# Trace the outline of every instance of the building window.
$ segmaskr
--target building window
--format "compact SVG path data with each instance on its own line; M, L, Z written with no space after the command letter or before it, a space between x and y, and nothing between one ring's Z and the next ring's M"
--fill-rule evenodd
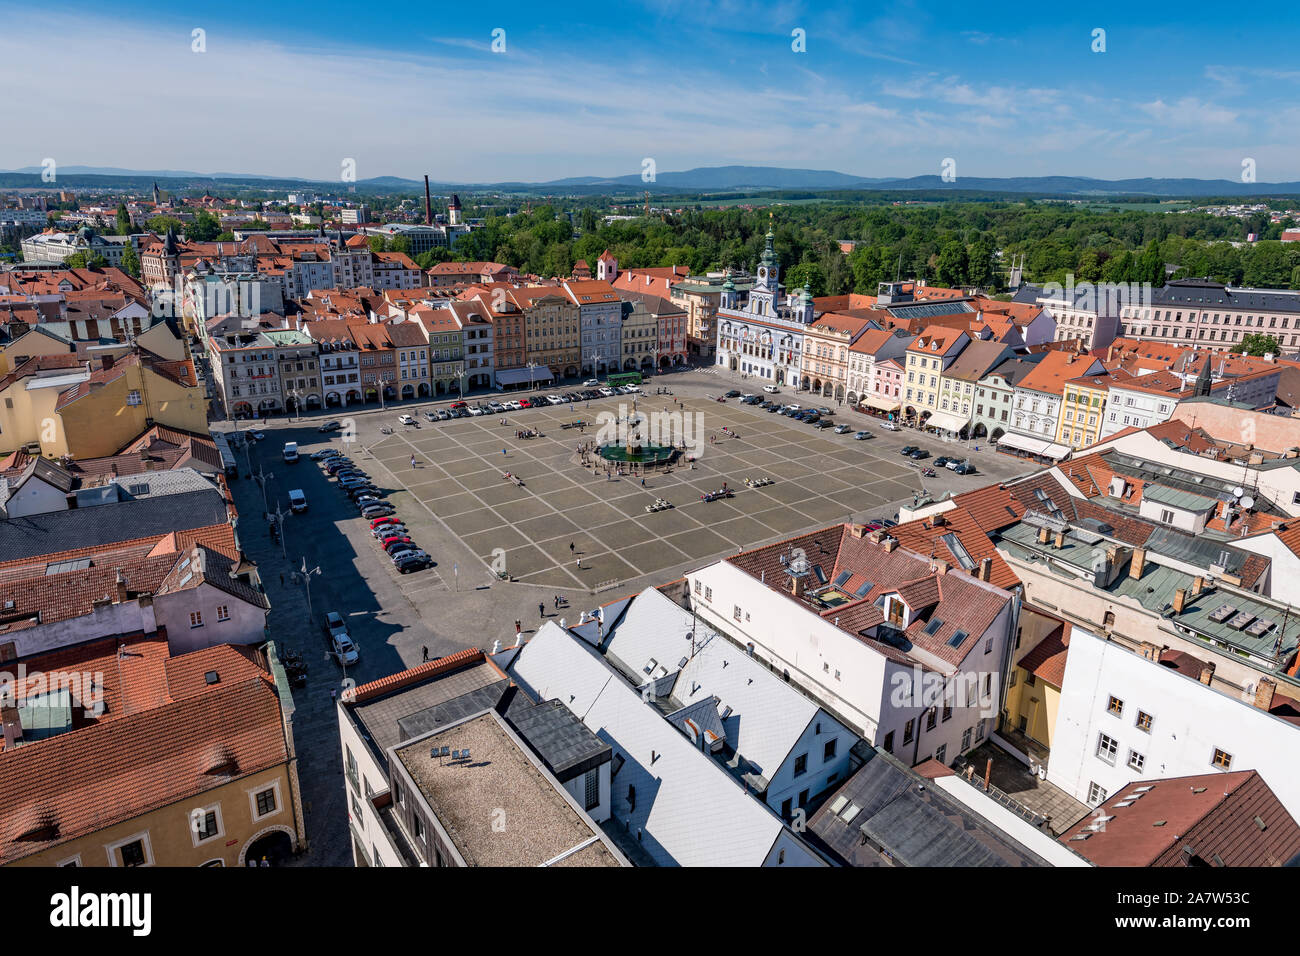
M1150 732L1152 721L1151 715L1138 711L1136 722L1137 728L1145 732Z
M973 729L968 727L963 732L961 743L961 750L964 752L970 748Z
M1118 716L1122 716L1123 708L1123 702L1114 696L1109 696L1108 711L1111 715Z
M827 762L835 758L837 754L837 739L831 739L824 745L824 762Z
M146 860L143 843L139 840L135 840L119 848L122 864L124 867L133 867L145 865Z
M802 754L795 757L793 772L793 776L797 777L803 775L807 770L807 754Z
M218 622L222 622L230 620L230 615L228 606L224 605L219 605L217 608L217 618Z
M929 731L934 730L937 722L937 708L932 706L928 711L926 717L926 730Z
M202 614L201 611L192 611L190 614L190 624L192 628L195 628L203 626Z
M1213 765L1222 769L1226 770L1230 769L1232 759L1232 755L1215 748L1212 760Z
M599 769L595 768L588 771L585 776L584 785L584 809L589 811L599 805Z
M256 821L279 812L281 808L279 797L279 781L268 787L264 787L259 790L248 790L253 820Z
M914 718L908 720L905 726L904 733L904 744L909 743L913 740L915 719Z
M1136 771L1141 772L1143 768L1145 760L1144 755L1130 749L1128 760L1128 767Z
M1108 796L1107 791L1095 782L1090 782L1088 798L1088 804L1091 806L1096 806L1105 802Z
M946 763L946 744L938 746L935 752L934 759L940 763Z
M1103 733L1099 737L1096 753L1097 756L1105 762L1113 766L1115 762L1117 753L1118 745L1116 740Z
M894 731L890 730L885 736L883 744L883 748L887 753L892 753L894 741Z
M742 617L742 610L739 605L735 605L733 611L733 618L737 621L741 621Z

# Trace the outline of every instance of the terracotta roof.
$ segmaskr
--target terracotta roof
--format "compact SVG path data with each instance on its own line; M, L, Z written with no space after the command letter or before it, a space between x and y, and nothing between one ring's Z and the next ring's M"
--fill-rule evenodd
M1235 867L1280 866L1300 852L1300 827L1257 771L1250 770L1131 782L1100 806L1104 829L1095 829L1098 818L1091 814L1061 835L1061 842L1099 866L1185 867L1195 865Z
M1063 621L1018 661L1016 665L1056 688L1061 688L1063 684L1070 640L1070 624Z
M418 683L433 676L449 672L468 665L486 662L486 656L481 649L468 648L454 654L410 668L344 691L343 700L348 703L362 703Z

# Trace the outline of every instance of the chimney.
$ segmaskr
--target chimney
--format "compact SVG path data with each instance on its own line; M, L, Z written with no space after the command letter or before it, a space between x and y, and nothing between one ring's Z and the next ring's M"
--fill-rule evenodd
M1143 548L1135 548L1133 552L1130 568L1130 576L1134 579L1140 579L1144 569L1146 557L1146 550Z
M1111 362L1114 356L1114 344L1107 346L1106 361Z
M1055 536L1054 543L1054 548L1058 550L1064 548L1066 534L1065 531L1058 531Z
M933 564L935 573L942 575L947 573L950 567L949 561L939 558L935 558Z
M1182 614L1186 605L1187 591L1185 588L1178 588L1175 593L1173 603L1173 610L1174 614Z
M885 536L885 535L882 529L877 529L870 532L867 539L872 543L877 545L881 543Z
M867 535L865 525L859 524L850 524L850 533L853 538L860 539Z
M1150 642L1142 641L1140 648L1140 653L1143 658L1158 664L1162 648Z
M978 571L978 578L986 582L990 581L992 559L987 557L980 560Z
M933 516L931 521L932 527L942 527L946 525L946 517L941 513Z
M11 751L22 739L22 728L17 708L13 703L7 702L0 708L0 718L3 722L4 743L6 751Z
M1300 447L1292 447L1285 450L1284 457L1288 459L1294 459L1300 456Z
M1258 681L1254 702L1254 706L1266 712L1270 711L1272 706L1276 687L1276 681L1268 677L1263 677Z
M431 206L429 179L427 173L424 178L425 182L426 204L426 220L425 224L430 226L433 224Z
M116 598L115 603L126 603L128 599L128 592L126 580L120 568L117 572L115 580Z
M896 549L898 545L897 539L891 536L886 538L884 542L884 549L886 553L890 553Z
M805 589L804 577L800 575L791 575L791 590L792 594L797 600L803 597Z
M1190 595L1193 599L1197 597L1204 591L1205 585L1205 579L1201 575L1194 578L1192 590Z
M1039 544L1047 544L1050 535L1048 528L1044 526L1039 528L1037 539Z
M1211 685L1216 666L1214 661L1202 662L1199 677L1199 681L1207 686Z

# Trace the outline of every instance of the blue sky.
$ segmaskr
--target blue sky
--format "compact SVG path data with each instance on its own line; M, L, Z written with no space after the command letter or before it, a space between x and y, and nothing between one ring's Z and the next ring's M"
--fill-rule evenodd
M1240 177L1243 158L1254 158L1259 182L1300 180L1300 60L1292 59L1300 16L1287 4L1107 4L1083 13L1075 5L898 3L870 4L678 0L617 4L250 2L175 4L144 0L104 13L103 4L13 5L0 1L0 121L0 169L34 166L50 156L60 164L239 172L337 179L344 160L354 159L359 180L387 174L465 183L638 173L648 157L663 171L732 164L818 168L876 177L938 173L945 158L955 160L957 176ZM806 53L791 50L795 29L806 31ZM194 29L205 30L206 52L192 52ZM505 30L505 52L491 51L496 29ZM1105 52L1092 52L1097 29L1105 30Z

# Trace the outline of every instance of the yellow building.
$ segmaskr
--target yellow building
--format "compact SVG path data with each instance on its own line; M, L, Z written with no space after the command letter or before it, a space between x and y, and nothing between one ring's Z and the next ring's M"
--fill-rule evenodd
M940 380L944 373L971 340L964 331L940 326L931 326L915 338L906 351L903 415L910 420L926 420L940 409Z
M1036 756L1045 756L1051 746L1060 700L1069 643L1069 624L1027 611L1021 616L1021 633L1019 640L1029 648L1012 666L1006 696L1004 715L1004 732L1010 735L1011 740ZM1047 633L1034 643L1035 630L1041 631L1044 627L1051 627Z
M1062 410L1057 422L1056 442L1076 448L1086 447L1099 441L1107 399L1108 391L1114 380L1110 373L1104 371L1068 380L1064 384Z
M17 705L6 708L6 735L0 763L0 864L22 866L130 867L135 866L233 866L282 861L299 848L305 831L292 736L284 717L287 691L277 686L270 664L260 652L223 644L172 658L163 633L114 637L80 646L53 652L68 680L129 669L132 674L107 683L92 679L68 691L79 701L70 711L34 699L51 697L48 688L37 689L12 663L5 666L15 680ZM103 707L84 716L86 692L101 694ZM26 675L47 674L40 656L25 661Z
M40 455L51 457L71 456L78 459L110 456L154 424L200 434L207 432L207 402L190 362L168 362L139 351L117 358L107 354L86 361L75 355L57 355L30 360L0 382L0 454L38 445Z

